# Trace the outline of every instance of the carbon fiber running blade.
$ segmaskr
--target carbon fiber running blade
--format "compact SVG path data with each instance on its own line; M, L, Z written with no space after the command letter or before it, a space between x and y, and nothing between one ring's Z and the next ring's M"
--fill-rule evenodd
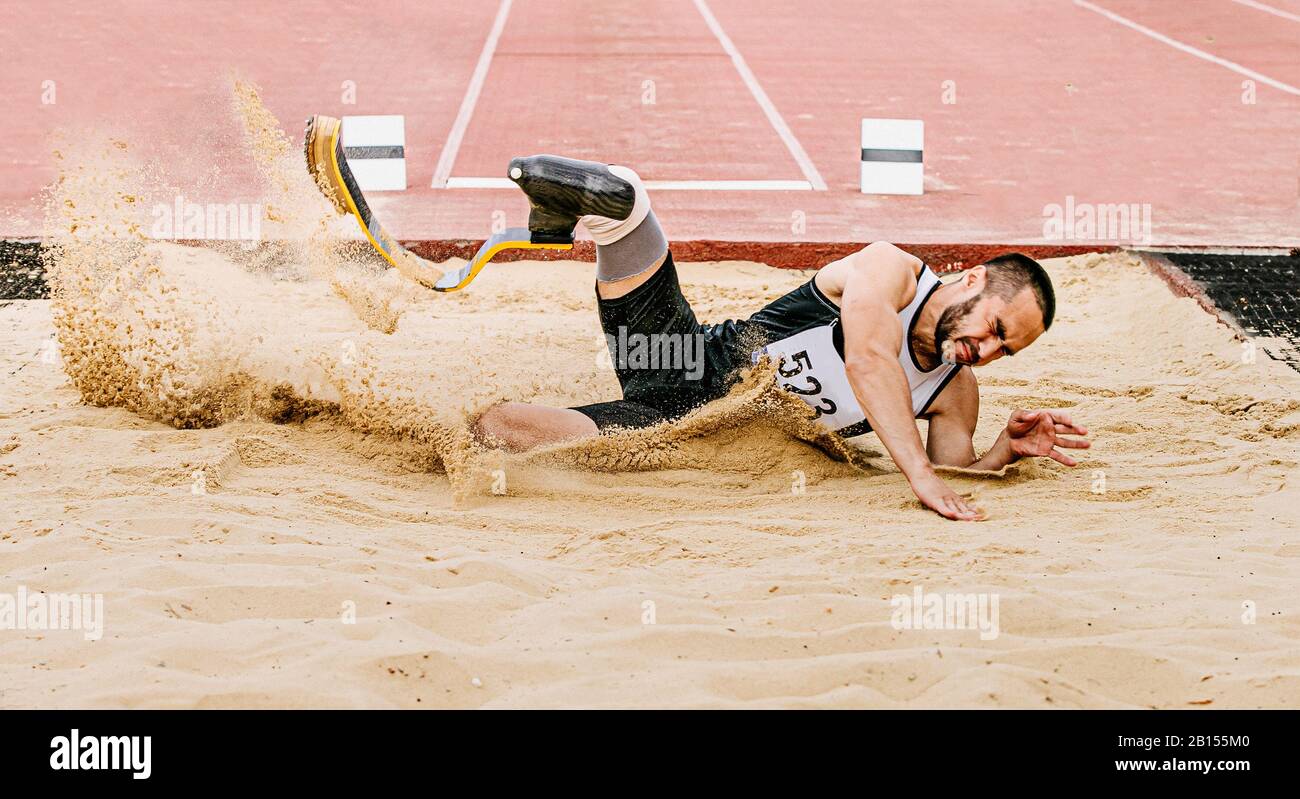
M507 249L553 249L560 250L573 248L572 242L560 242L534 241L531 233L525 226L507 229L493 235L482 244L472 259L459 269L446 272L434 285L435 290L443 292L457 291L467 286L496 254Z
M351 171L342 145L340 120L318 114L309 120L305 132L304 148L308 167L321 190L339 212L352 215L374 251L406 277L425 287L441 292L457 291L467 286L489 261L500 251L511 248L534 249L572 249L572 239L541 233L531 233L528 228L511 228L491 236L463 268L432 277L440 271L436 265L412 253L384 229L372 212Z
M323 115L316 115L307 122L304 146L308 167L321 190L339 212L351 215L375 252L403 275L427 288L432 288L440 271L435 265L409 251L394 237L385 230L370 208L348 164L341 137L341 120Z

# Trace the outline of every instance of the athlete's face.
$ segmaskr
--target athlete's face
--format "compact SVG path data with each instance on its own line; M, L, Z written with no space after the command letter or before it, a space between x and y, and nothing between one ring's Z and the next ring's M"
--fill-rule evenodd
M1017 352L1032 343L1043 331L1042 316L1032 291L1026 287L1009 301L985 289L983 274L967 274L963 293L941 313L935 329L935 343L941 357L960 364L981 366Z

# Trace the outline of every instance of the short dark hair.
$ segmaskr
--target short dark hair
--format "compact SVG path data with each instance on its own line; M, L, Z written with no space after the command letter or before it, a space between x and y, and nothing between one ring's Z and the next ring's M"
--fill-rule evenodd
M1055 310L1055 299L1053 287L1047 272L1037 261L1020 253L1010 253L992 259L984 264L987 270L986 290L991 290L998 296L1009 302L1026 287L1031 289L1042 314L1044 330L1049 329L1053 321Z

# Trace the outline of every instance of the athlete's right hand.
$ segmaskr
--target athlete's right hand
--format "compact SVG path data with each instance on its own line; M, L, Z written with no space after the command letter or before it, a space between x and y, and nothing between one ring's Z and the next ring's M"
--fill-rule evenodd
M983 510L954 492L934 472L930 471L910 482L912 490L924 505L948 519L966 521L982 521L987 517Z

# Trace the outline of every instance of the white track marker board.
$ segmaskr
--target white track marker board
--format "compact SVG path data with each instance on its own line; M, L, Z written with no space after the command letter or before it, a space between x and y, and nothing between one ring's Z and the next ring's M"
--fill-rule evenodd
M404 116L399 115L342 116L342 144L348 164L362 191L398 191L407 189L404 125Z
M923 195L924 176L922 155L924 134L923 120L885 119L863 119L861 130L861 192L871 194Z

